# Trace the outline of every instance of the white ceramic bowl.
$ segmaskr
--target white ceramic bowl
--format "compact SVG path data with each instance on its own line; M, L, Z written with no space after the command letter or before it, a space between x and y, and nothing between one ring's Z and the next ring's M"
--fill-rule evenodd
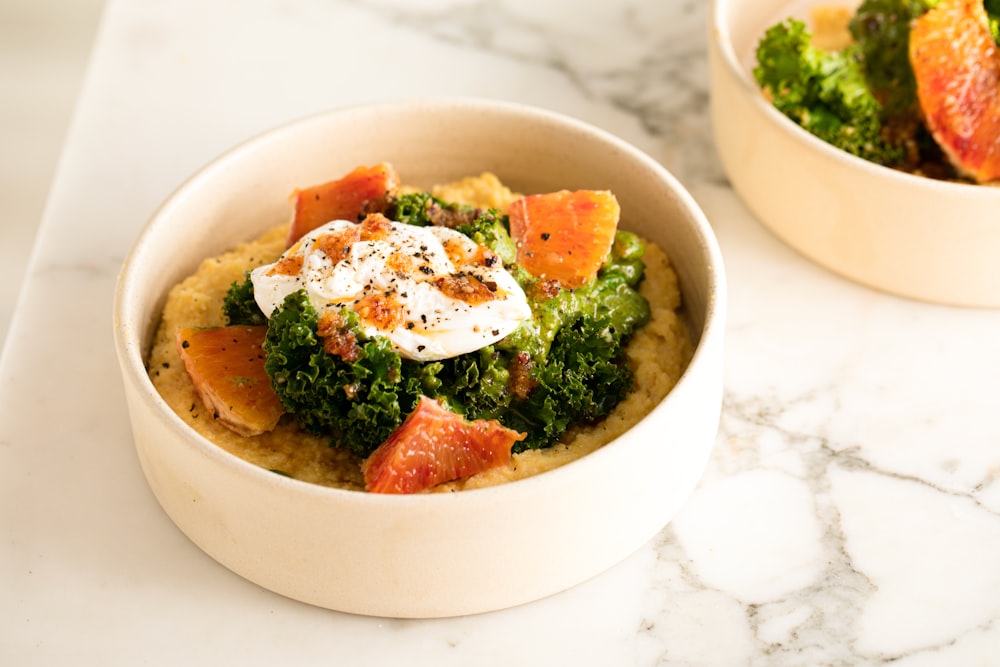
M835 0L713 0L709 31L711 113L718 151L731 183L753 214L782 240L818 264L859 283L900 296L942 304L985 307L1000 307L1000 188L930 180L875 165L825 144L776 111L761 95L751 73L756 45L767 27L788 16L806 17L809 5L852 4Z
M163 204L138 239L120 274L114 314L114 332L139 460L154 494L172 520L206 553L245 578L286 596L334 610L393 617L440 617L500 609L556 593L613 566L646 542L670 520L699 480L715 440L721 406L725 289L721 258L710 227L692 199L662 166L613 136L568 118L515 105L473 100L427 100L337 110L286 125L239 146L198 173ZM501 486L458 493L388 496L320 487L273 474L226 453L188 428L161 400L147 376L144 363L167 289L194 270L199 262L288 219L288 195L295 186L321 182L364 163L391 161L406 181L421 187L490 169L517 190L528 192L570 188L610 188L618 196L630 228L658 242L672 255L697 345L692 363L672 393L636 427L597 452L549 473Z

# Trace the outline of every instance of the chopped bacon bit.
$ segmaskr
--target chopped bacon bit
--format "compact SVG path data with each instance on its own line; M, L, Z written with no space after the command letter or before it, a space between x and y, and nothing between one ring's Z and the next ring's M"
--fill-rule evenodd
M532 288L533 298L537 301L544 301L553 298L559 294L561 287L560 281L552 279L538 281Z
M402 252L392 252L386 260L386 268L405 276L411 276L417 271L419 266L425 261L423 258L415 257L409 254Z
M294 276L299 274L302 268L304 260L303 256L299 254L285 255L269 269L266 274L270 276L277 275L283 275Z
M431 202L428 206L426 212L428 218L434 226L444 227L454 229L464 224L470 223L482 214L481 209L467 209L444 207L436 202Z
M354 334L345 325L338 312L331 310L326 310L319 319L317 334L324 340L323 346L325 351L338 356L347 363L353 363L360 358L362 350Z
M474 266L491 267L497 264L499 257L484 245L477 244L475 250L470 249L469 245L460 239L450 238L442 243L449 260L456 266Z
M520 352L511 361L508 368L509 376L508 386L511 392L519 399L526 399L538 384L537 380L531 376L534 365L534 363L529 354L525 352Z
M399 301L390 295L382 294L367 294L359 299L357 303L353 308L365 322L369 323L383 330L390 330L398 328L403 323L403 308Z
M352 246L357 242L377 241L384 240L390 235L392 230L390 220L379 214L373 214L366 217L363 222L341 229L322 234L317 237L314 248L325 254L335 263L344 260L349 256Z
M362 222L360 226L360 241L377 241L384 240L392 233L392 222L382 214L375 213L367 216Z
M497 285L491 282L485 283L473 274L461 272L459 273L438 278L433 283L442 293L451 298L462 301L471 305L476 305L497 299Z
M314 247L325 254L335 263L347 258L353 245L361 239L361 235L360 226L355 225L344 229L322 234L316 239Z

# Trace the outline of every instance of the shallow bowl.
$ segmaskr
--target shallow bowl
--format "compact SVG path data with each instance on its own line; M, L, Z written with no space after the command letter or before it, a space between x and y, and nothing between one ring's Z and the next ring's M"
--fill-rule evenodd
M340 611L391 617L442 617L501 609L557 593L609 568L639 548L669 522L700 479L716 436L721 406L725 286L719 250L708 223L691 197L667 171L640 151L602 131L567 117L516 105L476 100L428 100L341 109L297 121L246 142L204 168L169 197L144 228L123 267L115 300L114 332L138 457L150 487L167 514L194 543L226 567L261 586L294 599ZM390 496L320 487L274 474L226 453L187 427L161 399L148 378L144 363L167 291L201 262L288 219L288 194L297 186L322 182L357 166L391 161L406 182L423 187L488 170L522 193L566 188L609 188L621 202L627 227L654 240L669 252L679 276L687 315L698 347L689 367L669 396L629 432L592 454L553 471L506 485L457 493Z
M1000 188L934 180L876 165L829 146L786 118L765 100L752 76L755 46L767 27L791 15L806 20L810 5L852 5L834 0L713 0L708 33L711 113L718 152L733 187L756 218L790 246L825 268L868 287L909 298L941 304L982 307L1000 307L1000 270L996 269L1000 250Z

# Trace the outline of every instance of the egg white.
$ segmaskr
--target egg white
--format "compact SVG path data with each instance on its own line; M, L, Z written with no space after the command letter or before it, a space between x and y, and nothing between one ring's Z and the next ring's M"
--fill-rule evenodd
M312 305L320 312L328 308L348 307L358 313L366 335L386 337L403 358L424 361L446 359L483 348L504 338L532 315L526 296L512 275L498 262L493 266L454 265L443 244L461 243L472 258L479 246L463 234L445 227L420 227L394 222L385 240L359 241L351 245L347 257L335 262L315 245L317 238L359 223L337 219L312 231L281 256L302 255L301 269L294 275L271 271L277 263L259 267L251 272L256 302L268 318L289 294L304 288ZM484 282L495 284L494 299L475 304L450 297L440 291L432 280L462 272L473 273ZM404 325L384 330L365 318L357 307L357 300L369 294L389 295L403 307ZM420 256L422 268L409 274L386 268L386 262L395 251Z

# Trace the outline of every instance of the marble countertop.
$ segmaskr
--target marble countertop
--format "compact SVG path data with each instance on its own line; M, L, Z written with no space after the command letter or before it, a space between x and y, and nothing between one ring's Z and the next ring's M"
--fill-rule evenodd
M342 664L483 665L959 665L1000 664L1000 312L942 307L901 300L852 284L809 263L758 225L729 187L714 151L708 109L705 27L709 3L699 0L625 0L615 3L521 0L254 0L242 3L178 0L168 3L112 0L106 9L0 367L0 663L10 665ZM560 595L510 610L464 618L412 621L358 617L313 608L261 590L219 566L185 539L155 503L136 462L112 341L111 304L118 269L141 226L164 198L198 167L233 145L274 125L344 104L431 95L485 97L528 103L575 116L617 134L648 152L681 179L704 209L720 240L729 279L725 404L716 447L704 478L677 518L649 543L615 568Z

